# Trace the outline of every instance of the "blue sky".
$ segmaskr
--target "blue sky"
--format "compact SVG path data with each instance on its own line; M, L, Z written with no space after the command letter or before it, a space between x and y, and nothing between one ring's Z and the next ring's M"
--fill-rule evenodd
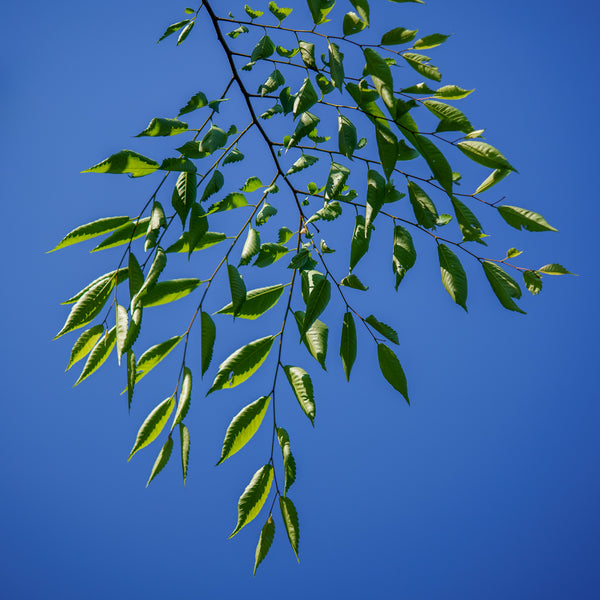
M542 213L561 233L521 233L489 218L490 250L501 254L512 245L525 251L520 264L535 266L558 261L580 277L545 278L542 294L519 301L527 316L502 310L476 266L466 266L470 287L468 315L444 292L429 239L419 239L419 262L395 294L388 269L371 256L358 274L369 280L378 318L396 327L402 340L398 352L408 377L412 403L410 409L378 374L375 352L364 338L350 386L344 382L337 350L341 314L332 304L324 316L331 329L327 374L294 348L289 355L310 371L316 388L318 418L314 431L291 396L281 392L280 417L291 436L299 476L290 493L301 515L300 567L296 563L280 521L270 554L252 579L253 555L263 515L231 540L238 496L261 463L271 432L262 429L248 447L215 469L225 428L235 413L261 393L261 375L240 387L204 398L206 384L198 376L189 422L193 445L188 483L182 488L176 457L147 490L144 485L158 449L152 446L126 462L137 429L153 406L170 394L177 360L168 360L141 384L130 416L121 395L123 373L112 363L74 389L75 373L63 373L73 338L51 341L67 315L59 302L113 265L117 253L86 253L91 245L45 254L69 229L103 216L137 213L157 180L78 174L123 147L158 156L173 142L132 139L155 116L173 116L191 94L227 80L225 57L212 48L209 25L198 26L182 47L154 42L168 24L182 18L184 6L159 1L83 4L67 0L57 5L39 2L5 5L6 30L2 40L2 110L5 141L0 151L5 193L5 291L0 297L3 343L2 362L5 408L0 427L2 462L2 581L6 597L23 599L187 596L197 598L261 597L286 590L285 597L522 598L596 598L600 549L597 359L597 251L593 236L597 125L590 107L598 91L593 69L598 52L594 4L509 0L501 5L466 0L450 3L432 0L425 6L385 3L386 15L374 18L372 38L395 25L455 35L441 48L428 51L448 82L477 90L460 107L520 171L488 194ZM236 347L279 326L259 320L245 325L221 320L214 366ZM182 300L169 318L148 318L148 345L180 332L196 302ZM460 164L465 187L475 187L485 174ZM260 171L267 158L262 149L248 152L250 170ZM266 284L270 274L248 272L248 288ZM225 282L216 286L214 309L219 309L227 293ZM334 264L341 273L343 243L330 233L338 248ZM171 276L194 276L181 261ZM307 15L303 2L286 3ZM366 312L372 303L356 296ZM283 191L277 201L285 218ZM235 2L222 5L241 14ZM351 8L340 0L338 14ZM412 84L420 79L403 69Z

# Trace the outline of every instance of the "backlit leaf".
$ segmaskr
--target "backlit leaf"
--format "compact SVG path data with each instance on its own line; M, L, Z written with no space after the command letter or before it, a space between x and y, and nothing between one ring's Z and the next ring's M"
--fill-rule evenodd
M192 371L186 366L184 369L181 390L179 397L178 405L171 429L171 432L174 427L185 419L189 410L191 400L192 382Z
M121 358L128 329L128 313L126 308L118 304L116 306L116 342L118 363L120 366Z
M144 295L143 300L143 304L144 308L157 306L175 301L186 296L196 289L201 282L199 279L191 278L181 279L168 280L156 283L150 292Z
M95 221L78 227L70 232L49 252L53 252L59 249L114 231L126 223L130 222L130 218L126 216L118 216L99 219Z
M150 217L146 217L138 220L127 223L117 229L94 248L90 252L94 252L119 246L128 243L145 235L150 221Z
M273 541L275 533L275 524L272 515L269 516L262 529L255 553L255 563L253 573L254 576L257 569L268 553Z
M397 225L394 229L393 262L393 267L396 278L395 289L397 290L407 271L414 266L417 257L412 237L407 229L401 226Z
M172 136L183 132L187 130L188 124L177 119L157 118L153 118L145 129L136 136L137 137L152 136L150 137L159 136Z
M145 420L138 431L136 440L129 456L128 462L136 452L148 445L160 434L166 423L174 406L175 401L175 397L169 397L154 408Z
M156 459L154 464L149 478L147 482L146 488L154 478L161 472L168 462L170 458L172 452L173 446L173 439L169 436Z
M192 207L197 195L197 187L196 174L189 172L182 172L178 177L173 191L171 204L179 216L184 230L188 214Z
M524 229L532 232L553 231L559 231L553 227L539 214L519 207L504 205L497 206L498 211L502 217L508 224L517 229Z
M182 472L184 485L185 485L187 476L189 460L190 440L189 430L187 428L183 423L179 423L180 436L181 452Z
M314 426L314 422L316 410L312 382L307 372L300 367L292 366L283 366L284 371L296 398L303 411Z
M114 327L99 339L88 357L88 358L80 375L75 384L76 386L102 366L109 356L116 343L116 327Z
M295 460L291 452L289 436L286 430L282 428L277 428L277 435L283 458L285 479L284 488L284 495L287 495L288 490L295 481L296 477L296 467Z
M253 520L257 516L268 496L271 486L273 478L273 468L271 464L266 464L254 474L252 479L244 491L238 502L238 520L234 531L230 534L229 538L235 536L242 528Z
M299 545L299 522L297 512L295 507L291 500L286 496L279 496L279 503L282 517L290 543L299 563L298 551Z
M174 336L168 340L153 346L146 350L138 360L136 368L137 368L136 383L140 381L145 376L163 360L177 345L182 340L181 336Z
M104 332L104 324L98 324L84 331L79 337L73 346L66 370L68 370L75 364L86 356L90 352Z
M495 169L502 169L511 170L516 172L516 170L498 150L489 144L476 140L467 140L456 143L456 145L468 158L481 165Z
M513 300L521 298L521 291L516 281L505 272L499 265L485 260L482 264L485 274L496 296L504 308L513 311L525 314L523 310L519 308Z
M247 237L241 254L239 265L248 265L253 257L259 253L260 249L260 234L257 230L250 227L248 231Z
M101 162L81 172L84 173L100 173L123 174L128 173L135 177L139 177L147 175L153 172L159 168L159 163L147 157L130 150L124 150L112 155Z
M214 323L209 314L203 311L201 314L201 352L202 356L201 360L202 366L202 376L208 370L212 358L215 339L216 337L216 328Z
M179 110L178 116L191 112L197 109L208 105L208 101L207 98L203 92L198 92L190 98L184 107Z

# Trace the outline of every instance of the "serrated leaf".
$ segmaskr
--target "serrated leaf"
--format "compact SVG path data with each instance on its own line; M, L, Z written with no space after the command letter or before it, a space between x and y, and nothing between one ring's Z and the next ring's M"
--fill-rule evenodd
M266 201L263 206L257 215L255 220L256 226L261 226L267 223L270 218L278 213L277 209Z
M307 0L308 4L314 24L317 25L324 23L328 21L327 16L332 9L335 4L335 0Z
M371 76L374 85L379 95L390 112L394 116L393 112L395 107L395 103L393 95L394 84L390 68L381 55L371 48L364 48L364 55L366 60L368 72Z
M197 182L195 173L186 172L182 172L178 177L173 191L171 204L179 216L184 230L188 214L192 206L196 199L197 191Z
M118 304L116 306L116 342L118 363L120 366L125 341L128 329L128 312L126 308Z
M468 158L481 165L495 169L504 169L518 172L499 151L494 147L484 142L476 140L466 140L457 143L456 145Z
M458 109L447 104L432 100L426 100L422 102L430 112L440 119L440 125L436 131L460 131L466 133L471 133L474 129L466 116Z
M352 313L348 311L344 315L342 327L340 349L340 353L346 378L349 383L351 370L356 358L357 350L357 343L355 323Z
M341 204L337 201L333 201L329 202L325 202L324 206L313 214L307 221L307 224L311 223L318 220L332 221L338 217L342 214L342 208Z
M331 294L331 284L328 279L324 278L315 283L306 303L306 310L303 325L303 331L306 332L325 309L329 302Z
M370 240L371 230L366 230L365 225L365 218L361 215L357 215L355 221L355 226L352 238L351 246L349 271L351 272L359 261L368 250Z
M79 300L88 290L97 285L100 281L107 280L116 276L116 281L117 285L128 279L128 268L120 268L122 269L112 271L104 274L98 277L76 293L76 294L61 303L63 305L73 304Z
M475 90L469 90L463 89L455 85L447 85L439 88L435 91L434 96L436 98L441 98L451 100L455 100L464 98L473 92Z
M395 344L399 344L398 335L396 331L392 327L382 322L380 322L374 315L370 315L364 320L378 332Z
M258 18L264 14L263 11L251 9L249 5L245 4L244 9L246 13L252 20L256 18Z
M277 435L282 454L284 465L284 473L285 477L284 490L284 496L287 495L288 490L295 481L296 477L296 466L294 458L291 452L289 436L286 430L282 428L277 428Z
M142 307L138 302L137 305L133 307L126 337L123 344L123 352L128 351L133 345L137 339L140 332L143 313Z
M167 340L153 346L146 350L139 359L136 366L137 371L136 378L136 384L162 361L178 344L182 340L181 336L175 336Z
M429 63L430 58L414 53L403 53L402 56L412 68L420 74L429 79L439 82L441 81L441 74L438 68L430 64Z
M283 227L279 229L278 236L278 243L281 244L285 244L293 236L293 232L289 229L287 227Z
M416 259L416 252L412 238L408 230L401 226L395 226L394 231L393 260L393 266L396 277L395 289L397 289L407 271L414 266Z
M279 496L279 503L282 517L290 543L299 563L298 551L299 543L299 522L297 512L295 507L291 500L286 496Z
M186 416L189 410L191 400L192 380L192 373L188 366L184 367L181 391L175 416L171 428L171 432L176 425L181 423Z
M332 42L328 42L329 64L330 73L333 85L341 92L343 91L345 76L343 62L344 55L340 51L338 45Z
M376 125L376 140L380 161L386 176L389 179L394 171L397 160L398 152L398 140L394 133L387 127L378 122Z
M452 170L443 153L439 150L435 144L425 137L417 134L413 138L413 142L427 163L432 172L433 176L450 196L452 195L452 187L453 179Z
M157 43L161 41L172 34L186 26L190 21L188 18L179 22L173 24L168 27L164 33L159 39Z
M225 233L208 231L202 237L194 249L194 252L206 249L223 241L228 238ZM188 253L189 251L188 233L184 232L180 238L165 250L165 253Z
M381 45L396 45L405 44L413 40L416 35L418 30L409 30L401 27L397 27L387 32L382 36L381 41Z
M519 308L513 300L513 298L518 299L521 297L521 291L516 281L511 277L497 264L487 261L483 261L482 265L485 274L496 296L500 302L506 309L525 314L525 312Z
M408 184L409 197L417 222L424 227L430 229L435 229L438 213L435 206L429 197L422 188L410 180Z
M262 529L256 549L255 554L255 563L253 573L255 575L257 568L266 557L274 539L275 531L275 524L271 513Z
M99 339L91 352L79 377L74 385L77 385L92 374L103 365L109 356L116 343L116 327L111 328L106 334Z
M303 84L295 96L292 111L294 119L300 114L310 109L319 99L319 98L309 77L307 76L304 81Z
M287 49L281 46L277 46L276 51L278 55L288 59L294 57L301 50L298 48L294 48L290 50Z
M198 92L190 98L184 107L179 110L178 116L191 112L197 109L208 105L208 101L206 95L202 92Z
M561 265L557 263L551 263L540 267L537 271L545 274L554 275L563 275L567 274L576 275L569 271Z
M253 265L259 267L263 268L272 264L281 258L289 252L288 248L282 245L273 243L266 243L261 245L259 253Z
M459 226L463 235L463 241L475 241L485 245L481 238L485 237L485 234L483 233L481 224L471 210L457 198L453 196L451 199L452 203Z
M155 247L158 240L161 228L166 229L167 223L163 207L156 199L153 203L150 221L147 229L144 250L145 251Z
M212 385L207 394L223 389L235 387L247 379L256 372L266 359L269 353L275 338L274 336L266 336L249 343L232 353L220 366Z
M298 142L316 128L320 120L318 117L307 111L302 113L298 123L294 132L286 146L288 149L298 144Z
M378 342L378 360L381 372L390 385L403 395L409 405L410 403L408 395L406 377L399 361L394 352L384 344Z
M257 471L239 499L238 506L238 521L234 530L228 538L231 538L237 534L242 528L253 520L257 516L268 496L272 482L273 476L273 469L271 464L266 464Z
M239 312L241 307L244 303L246 299L246 287L240 274L235 266L228 264L227 267L229 284L232 301L232 311L234 318Z
M497 207L499 213L506 222L513 227L520 230L522 228L531 232L554 231L559 231L553 227L539 214L519 207L504 205Z
M277 18L279 22L283 21L292 12L293 8L288 8L278 7L274 0L269 3L269 11Z
M310 420L314 428L314 422L316 410L312 382L307 372L300 367L292 366L288 365L283 367L285 373L289 383L299 404L303 411Z
M248 178L240 190L243 192L251 193L259 189L264 186L261 180L257 176L253 176Z
M75 364L86 356L90 352L104 332L104 324L97 324L83 332L76 341L71 351L69 361L66 370L68 370Z
M293 164L285 174L288 175L298 172L315 164L319 159L313 156L305 154L302 154Z
M201 205L196 202L194 202L191 207L189 225L188 238L188 261L192 253L201 241L204 236L208 231L208 220L205 212Z
M258 93L262 96L273 93L276 90L281 86L285 84L285 79L281 72L276 68L269 76L265 82L258 87Z
M367 291L369 288L362 283L356 275L350 274L342 279L340 282L340 285L344 286L363 291Z
M216 328L214 323L209 314L203 311L201 314L201 354L202 374L203 376L208 369L212 358L215 339L216 337Z
M56 339L69 332L79 328L87 324L100 313L109 297L115 284L115 276L110 278L101 280L82 295L73 306L64 325L54 339Z
M183 481L185 486L187 476L189 460L190 440L189 430L187 428L183 423L179 424L180 433L181 453L182 469Z
M166 256L163 250L159 247L156 253L146 278L145 279L143 284L132 301L132 307L134 306L137 300L143 301L145 295L153 289L160 275L166 266L167 260Z
M542 289L542 279L540 275L535 271L529 270L523 271L524 282L527 288L533 295L537 295Z
M275 115L283 112L283 108L279 104L275 104L275 105L260 115L260 119L261 118L265 120L269 119Z
M126 216L118 216L99 219L76 228L67 234L49 253L92 238L114 231L125 224L130 222L130 218Z
M324 370L326 370L325 362L326 358L328 342L328 328L326 324L317 319L306 332L303 332L303 326L305 315L304 311L296 311L294 314L300 335L301 339L308 351Z
M197 169L196 165L192 161L187 158L171 157L164 159L158 168L165 171L174 172L180 172L195 173Z
M350 174L350 170L345 166L335 162L331 162L330 168L325 188L325 200L331 200L337 198L341 193L346 182Z
M217 170L215 170L204 190L200 202L204 202L206 200L212 195L219 192L222 188L224 184L224 178L221 172Z
M365 232L370 231L372 223L382 207L385 200L386 182L384 178L375 170L369 169L368 174L368 178L365 221Z
M128 411L130 411L134 390L135 386L136 364L135 354L132 350L128 349L126 354L127 358L127 383L128 405Z
M172 395L155 407L147 417L139 429L137 435L136 440L129 456L128 461L133 457L136 452L148 445L160 434L166 423L174 406L175 399Z
M81 172L84 173L93 173L130 174L134 177L139 177L147 175L153 172L159 168L159 163L147 157L130 150L123 150L110 156L99 163Z
M250 227L247 236L241 255L239 266L248 265L253 257L260 251L260 234L257 230Z
M146 485L147 488L150 483L164 468L168 462L170 458L172 452L173 446L173 439L169 436L156 459L154 464L149 478Z
M146 217L138 220L139 221L132 221L118 228L93 249L89 252L94 252L111 248L126 244L145 235L150 221L150 217Z
M457 256L444 244L438 244L438 254L441 272L442 282L445 288L453 300L467 311L466 303L468 287L466 274Z
M338 145L340 153L351 160L357 145L357 133L356 128L350 119L340 114L338 117Z
M177 119L159 118L153 118L145 129L134 137L141 137L148 136L152 137L159 136L170 136L179 134L187 130L188 124Z
M270 57L275 51L275 46L271 39L268 35L264 35L255 46L252 51L250 60L253 62Z
M268 408L270 401L270 396L262 396L257 400L244 408L234 417L227 429L222 447L221 456L217 464L217 466L236 453L252 438L260 426Z
M142 302L144 308L157 306L172 302L182 298L186 296L196 289L200 285L201 280L193 278L168 280L156 283L150 292L144 295Z
M244 195L238 192L234 192L229 194L224 198L220 201L212 205L209 209L207 213L208 215L213 214L217 212L222 212L242 207L247 206L247 201Z

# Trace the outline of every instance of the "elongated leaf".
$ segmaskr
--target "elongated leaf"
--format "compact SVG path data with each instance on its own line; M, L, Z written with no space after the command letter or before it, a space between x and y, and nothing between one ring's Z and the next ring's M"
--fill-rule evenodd
M496 169L504 169L518 172L499 151L491 145L481 141L473 140L466 140L458 143L457 147L469 158L475 162L484 166Z
M153 172L159 168L159 163L147 157L130 150L123 150L110 156L99 163L81 172L84 173L100 173L123 174L128 173L135 177L139 177L147 175Z
M299 563L298 551L299 545L299 522L297 512L295 507L291 500L286 496L279 496L279 501L282 518L285 526L289 541Z
M241 307L244 303L246 299L246 287L240 274L234 265L227 265L229 284L232 300L232 310L234 318L239 312Z
M511 171L508 169L495 169L478 187L473 194L478 194L483 192L490 188L497 183L506 177Z
M303 325L303 331L306 332L325 309L331 297L331 285L328 279L324 278L317 282L309 296L306 305L306 310Z
M331 221L339 217L342 213L342 207L339 202L334 200L335 201L325 202L324 206L308 219L307 223L309 223L322 219L326 221Z
M463 89L455 85L446 85L448 86L443 86L437 89L434 94L434 98L441 98L450 100L454 100L461 99L471 94L474 90L469 90Z
M450 196L452 195L452 185L453 181L452 170L444 155L437 147L434 143L424 136L420 135L415 135L413 141L417 148L427 163L432 172L433 176Z
M79 377L74 385L76 386L102 366L109 356L116 343L116 327L114 327L99 339L91 352Z
M247 179L244 185L240 189L244 192L250 193L264 187L260 178L254 176Z
M181 29L185 27L190 21L190 19L186 19L179 22L173 24L168 27L164 33L159 39L157 43Z
M168 340L153 346L146 350L139 359L137 365L137 369L136 382L138 382L154 368L174 349L181 340L181 336L174 336Z
M394 133L387 127L378 122L376 125L376 140L379 156L385 175L389 179L394 171L398 155L398 140Z
M277 434L279 443L282 453L284 465L284 473L285 477L284 490L284 495L287 495L288 490L295 481L296 477L296 467L295 460L291 452L289 436L286 430L282 428L277 428Z
M275 46L271 39L268 35L264 35L259 41L256 45L252 51L250 60L253 62L263 59L265 59L272 55L275 51Z
M229 194L222 200L212 205L209 209L207 214L213 214L213 213L226 211L242 207L247 206L247 201L244 195L238 192L234 192Z
M209 198L212 194L218 193L224 184L224 178L221 172L217 170L215 170L208 183L205 188L200 201L202 202Z
M316 128L320 120L318 117L307 111L302 113L296 128L287 145L288 149L298 144L298 142Z
M212 357L215 339L216 337L216 328L214 323L209 314L203 311L201 314L201 347L202 357L201 361L202 365L202 376L208 370Z
M179 424L180 436L181 452L182 472L184 485L185 485L188 471L189 459L190 441L190 437L188 428L182 423Z
M551 275L562 275L569 274L574 275L574 274L561 265L556 263L552 263L543 266L538 269L537 268L537 272L543 273Z
M281 284L271 286L251 290L246 295L246 299L239 309L237 317L253 320L262 315L275 305L278 301L285 287ZM220 309L216 314L227 314L234 315L233 303L229 303Z
M399 361L394 352L384 344L378 342L378 359L380 368L383 375L390 385L404 396L406 402L410 405L407 388L406 377Z
M382 36L381 41L381 45L396 45L405 44L413 40L417 33L417 30L409 30L401 27L397 27L387 32Z
M288 8L278 7L274 0L269 3L269 11L277 18L279 22L283 21L292 12L293 8Z
M252 438L260 426L268 408L270 401L270 396L262 396L257 400L244 408L235 416L228 427L222 447L221 456L217 464L217 466L236 453Z
M363 284L357 276L353 274L350 274L342 279L340 282L340 285L344 286L363 291L367 291L369 288Z
M139 292L144 282L144 274L135 255L130 251L128 255L129 290L131 300Z
M344 55L340 51L338 45L330 41L328 45L329 59L329 65L332 82L335 87L341 92L343 92L345 77L343 62Z
M429 79L439 82L441 81L441 74L438 68L430 64L429 63L430 58L414 53L403 53L402 56L412 68L420 74Z
M319 98L315 90L309 77L307 76L304 81L303 84L295 97L292 111L295 119L300 114L310 109L319 99Z
M357 133L356 128L350 119L340 114L338 117L338 145L340 153L351 160L357 145Z
M83 288L74 295L60 304L65 305L76 303L87 291L96 286L101 281L110 279L116 277L116 283L118 284L124 281L128 278L128 268L120 268L122 269L112 271L104 274L98 277Z
M110 278L101 280L95 285L82 295L72 308L66 321L62 328L54 339L56 339L69 332L79 328L87 324L100 313L109 297L115 284L115 276Z
M225 233L207 231L202 237L194 249L194 252L206 249L223 241L228 238ZM165 253L170 253L174 252L187 254L189 251L188 233L184 232L180 238L165 250Z
M465 133L471 133L474 129L466 116L458 109L452 106L433 100L426 100L422 103L441 121L440 125L444 124L443 128L438 127L438 131L461 131Z
M235 387L247 379L256 372L266 359L269 353L275 337L273 336L266 336L249 343L232 353L220 366L212 385L207 394L223 389Z
M407 229L399 225L394 228L393 263L393 267L396 277L395 289L397 289L407 271L414 266L416 259L416 251L413 242L412 237Z
M154 464L149 478L147 482L146 488L154 478L161 472L168 462L170 458L172 452L173 446L173 440L171 436L169 436L156 459Z
M259 253L260 249L260 234L257 230L250 227L248 231L247 237L242 251L240 260L239 265L248 265L253 257Z
M356 217L354 230L351 244L350 263L350 271L352 271L356 265L368 250L369 246L371 230L366 230L365 225L365 218L361 215L357 215Z
M347 310L344 315L342 327L340 349L340 353L346 378L349 383L349 380L351 371L356 358L357 350L357 343L355 323L352 313Z
M438 244L438 254L441 272L442 282L445 288L453 300L467 311L466 303L468 287L466 274L457 256L444 244Z
M307 68L318 71L315 58L315 44L301 40L299 43L299 47L300 53L302 60ZM286 110L285 104L284 106L284 111L286 114L291 111Z
M175 45L180 45L187 37L191 31L194 26L195 22L196 21L191 21L185 26L178 37L177 44Z
M375 170L369 169L368 174L368 178L366 208L365 231L370 231L372 223L382 207L385 200L386 182L384 178Z
M517 229L524 229L532 232L553 231L559 231L553 227L539 214L519 207L505 205L497 206L499 212L502 217L508 224Z
M516 281L505 272L498 264L487 261L483 261L482 265L485 274L496 296L504 308L524 314L526 313L512 300L521 298L521 291Z
M330 11L331 11L335 4L335 0L307 0L308 4L314 24L317 25L324 23L328 21L327 16Z
M438 46L445 42L452 35L447 35L435 33L416 40L413 44L413 49L423 50L433 48Z
M187 130L188 124L177 119L159 118L153 118L145 129L136 136L137 137L152 136L150 137L161 136L172 136L183 132Z
M196 179L196 173L182 172L178 177L172 196L172 206L176 211L180 218L183 228L185 228L185 223L189 212L196 199L197 190Z
M130 411L134 390L135 386L136 364L136 360L134 352L131 350L127 350L127 383L128 405L128 411Z
M75 364L86 356L90 352L104 332L104 324L97 324L83 332L76 341L71 351L69 361L66 370L68 370Z
M303 330L303 325L306 314L302 311L296 311L294 314L300 335L302 341L309 352L321 366L326 371L325 361L327 352L328 340L328 328L326 324L317 319L313 323L305 333Z
M204 236L208 231L208 220L206 217L206 213L199 203L194 202L191 207L189 224L188 241L188 261L192 253L201 241Z
M128 243L145 235L150 221L150 217L146 217L138 220L127 223L117 229L94 248L90 252L94 252L119 246Z
M266 557L271 546L275 535L275 523L272 514L270 514L262 529L256 549L255 554L255 563L253 573L255 575L257 568Z
M256 472L240 498L238 504L238 521L234 530L229 537L230 539L239 532L242 528L253 520L257 516L268 496L271 487L273 476L273 469L271 464L266 464Z
M136 440L129 456L128 461L133 457L136 452L148 445L160 434L166 423L174 406L175 399L173 396L166 399L154 408L146 418L138 431Z
M196 289L201 282L199 279L188 278L190 279L178 279L165 281L156 283L150 292L144 295L143 300L143 307L145 308L157 306L172 302L182 298L186 296Z
M134 305L136 300L143 301L146 294L152 291L160 275L166 266L167 260L166 256L163 250L159 247L157 250L147 276L146 277L143 284L137 293L135 299L132 299L132 305Z
M208 101L207 98L203 92L198 92L190 98L184 107L179 110L178 116L191 112L197 109L208 105Z
M183 423L182 422L186 417L189 410L191 400L192 382L192 373L188 366L184 367L181 391L175 416L171 428L171 432L177 424Z
M463 235L463 241L475 241L485 245L481 238L485 237L485 234L483 233L481 224L471 210L463 203L455 197L452 197L451 199L459 226Z
M259 253L253 265L259 267L263 268L272 264L281 258L289 252L288 248L282 245L273 243L266 243L261 245Z
M395 344L399 344L398 335L394 329L388 325L380 321L373 315L369 315L365 320L370 325L378 332Z
M122 355L128 329L128 313L126 308L118 304L116 306L116 340L118 364L120 365Z
M368 71L371 76L374 85L379 95L390 112L394 116L395 101L393 95L393 89L394 85L390 68L384 59L373 48L365 48L364 51Z
M302 156L294 162L292 166L287 171L286 176L300 171L311 166L317 162L318 162L318 158L307 154L302 154Z
M283 366L284 371L296 398L302 409L311 422L314 428L314 422L316 410L314 399L314 393L311 379L308 373L300 367L292 366Z
M422 188L412 181L409 181L408 186L410 200L417 222L424 227L431 229L435 229L436 224L438 217L437 209L429 197Z
M63 248L110 232L115 230L122 226L126 223L130 222L130 218L126 216L118 216L99 219L90 223L78 227L70 232L49 252L53 252Z
M123 352L128 351L133 345L137 339L140 332L143 313L142 307L138 302L136 306L132 308L132 312L126 337L123 343Z

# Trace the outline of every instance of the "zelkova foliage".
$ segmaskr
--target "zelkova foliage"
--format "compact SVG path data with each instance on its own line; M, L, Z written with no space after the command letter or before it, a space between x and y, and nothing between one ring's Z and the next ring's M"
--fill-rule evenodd
M171 353L181 366L173 373L160 376L173 381L172 394L158 398L140 427L129 458L162 437L148 484L168 465L177 438L185 483L190 455L190 433L185 423L195 394L209 395L240 385L261 369L264 390L234 416L225 433L218 465L245 447L260 428L272 428L271 442L239 500L234 536L261 513L264 521L257 546L254 572L267 555L277 528L283 528L297 558L300 536L298 512L289 494L297 475L292 440L276 417L276 403L295 401L313 426L318 422L317 397L309 370L318 366L324 369L331 344L349 381L363 334L377 357L383 380L409 404L409 389L396 330L372 314L362 315L355 307L355 298L368 292L368 274L358 268L376 236L386 238L388 251L377 260L390 265L390 283L397 291L418 259L418 237L437 245L442 284L453 301L467 311L468 283L462 260L475 261L503 307L521 313L519 276L533 295L540 293L543 276L569 273L555 262L535 269L514 262L521 252L511 247L502 259L485 256L486 234L478 212L495 213L509 226L534 232L556 231L539 213L487 200L486 191L517 170L499 149L490 144L457 106L472 90L441 82L441 72L423 52L442 45L450 36L397 26L379 33L370 30L369 1L309 0L294 12L271 1L265 8L237 7L237 14L216 15L223 3L204 0L198 9L185 9L186 18L168 27L160 39L175 38L178 46L194 33L213 37L211 57L231 73L225 89L212 89L210 78L200 78L206 87L183 103L176 117L153 117L137 137L176 137L166 158L151 158L129 149L119 151L83 172L157 177L155 192L130 216L108 216L68 232L54 250L101 237L92 252L115 248L114 270L99 276L65 303L72 306L58 337L80 329L68 362L68 368L85 359L77 384L94 373L113 353L127 377L124 393L131 408L135 386ZM140 349L139 339L147 309L173 303L189 295L197 299L184 331ZM213 367L213 353L221 319L237 319L240 332L236 350ZM481 168L481 183L473 193L459 192L460 177L454 166L471 160ZM376 2L390 24L402 23L402 3L415 0ZM303 366L288 363L286 347L301 342L308 358ZM263 322L262 335L250 337L244 333L244 320ZM260 167L248 176L246 155L261 152ZM190 278L171 278L168 267L184 268L189 260ZM216 245L222 250L206 261L196 254ZM223 109L234 102L234 123ZM193 344L199 350L194 361L187 354ZM341 260L347 265L347 273L339 274ZM329 325L322 320L326 307Z

